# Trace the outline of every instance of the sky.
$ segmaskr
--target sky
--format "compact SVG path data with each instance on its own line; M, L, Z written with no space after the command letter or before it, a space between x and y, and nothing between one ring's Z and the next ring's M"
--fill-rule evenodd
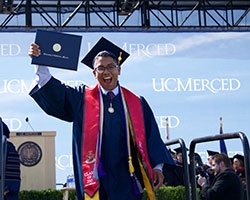
M166 118L168 118L170 140L179 138L183 139L188 149L192 139L219 134L220 117L222 117L224 133L242 132L249 138L250 100L250 79L250 56L248 51L250 43L250 33L239 32L211 33L87 33L76 32L71 34L82 35L82 41L78 67L78 71L69 71L50 67L50 72L57 78L69 84L73 87L83 83L91 86L96 83L91 70L81 63L81 59L100 37L105 37L130 53L130 57L124 62L119 80L121 84L137 94L146 98L154 113L163 141L166 142ZM1 116L13 132L20 131L56 131L55 145L56 153L55 163L56 167L56 183L64 183L68 174L73 173L71 155L72 124L52 117L44 113L29 95L29 92L35 84L34 68L28 55L28 50L31 42L35 41L35 33L1 33L0 44L0 105ZM196 150L206 162L206 150L219 150L219 142L215 141L197 145ZM225 140L230 157L238 152L242 153L242 145L239 139ZM177 145L171 145L171 149L179 146ZM29 123L25 122L28 116Z

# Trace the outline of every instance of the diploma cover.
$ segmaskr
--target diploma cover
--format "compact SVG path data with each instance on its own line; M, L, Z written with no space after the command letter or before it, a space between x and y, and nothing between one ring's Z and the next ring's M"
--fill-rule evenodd
M32 64L42 65L59 68L63 69L74 70L76 71L77 69L82 36L70 34L67 34L59 32L54 31L40 30L38 29L36 34L35 43L39 45L41 51L41 55L38 57L32 57Z

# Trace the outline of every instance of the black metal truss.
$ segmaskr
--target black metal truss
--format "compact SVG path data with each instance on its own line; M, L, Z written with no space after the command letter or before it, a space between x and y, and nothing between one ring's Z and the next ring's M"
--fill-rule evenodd
M14 1L13 12L9 14L0 14L0 31L33 31L39 28L48 29L52 29L64 31L85 31L104 32L108 31L119 32L157 32L204 31L250 31L250 0L195 0L191 1L185 0L161 0L157 1L151 0L121 0L97 1L87 0L83 1L61 0L54 1L50 0L44 0L40 1L36 0L24 0L20 1Z

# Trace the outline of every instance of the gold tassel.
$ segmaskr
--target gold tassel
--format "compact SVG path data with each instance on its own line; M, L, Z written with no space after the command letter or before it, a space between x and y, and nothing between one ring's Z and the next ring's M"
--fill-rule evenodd
M134 168L132 162L132 157L131 156L127 157L129 158L129 171L131 174L134 173Z
M122 59L122 52L120 52L120 54L118 58L118 64L119 66Z

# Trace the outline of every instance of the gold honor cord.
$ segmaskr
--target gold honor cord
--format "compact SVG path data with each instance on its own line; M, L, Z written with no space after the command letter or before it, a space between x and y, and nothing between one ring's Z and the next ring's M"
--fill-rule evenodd
M120 88L122 99L122 101L125 113L125 117L126 129L127 143L128 157L129 171L131 176L133 176L134 170L134 168L132 162L132 157L130 147L129 129L129 127L128 123L130 123L129 114L128 116L128 111L124 96L122 91ZM123 52L120 52L120 56L121 54ZM119 58L120 58L119 56L118 60L119 62Z
M137 155L139 166L140 166L140 170L142 174L143 180L146 190L147 191L149 200L155 200L155 194L153 190L152 185L144 168L142 163L140 153L139 155L139 150L137 150L137 153L138 157ZM129 125L131 132L132 137L134 145L135 145L135 141L134 134L131 121L129 118ZM143 192L141 185L138 180L136 177L136 179L137 185L139 190L141 190ZM131 158L131 165L132 163L132 156Z
M90 197L88 194L84 193L84 199L87 200L99 200L99 191L97 191L94 195L93 197Z
M122 91L121 89L122 100L125 112L125 118L127 134L127 140L128 158L129 170L131 177L134 177L138 188L141 193L143 192L143 188L142 188L140 183L134 173L134 167L132 162L132 158L130 146L130 132L133 141L134 147L136 143L135 140L135 136L130 116L128 112L127 104L126 104L124 96ZM154 200L155 198L155 196L152 185L144 168L141 159L140 159L141 157L138 150L137 149L138 161L140 168L140 170L142 174L144 184L147 191L149 200Z
M104 108L102 96L101 90L99 87L99 91L100 105L100 110L99 117L100 115L99 123L99 145L98 143L97 141L97 147L96 148L98 156L97 158L100 158L101 156L101 152L102 140L103 132L103 128ZM98 144L99 146L98 148Z

